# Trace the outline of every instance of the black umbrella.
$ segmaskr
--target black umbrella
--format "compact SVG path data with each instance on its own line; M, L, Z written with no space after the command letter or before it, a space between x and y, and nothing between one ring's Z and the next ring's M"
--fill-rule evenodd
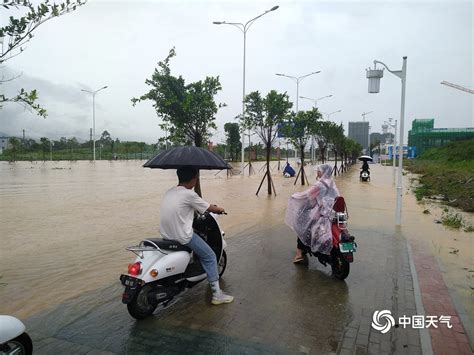
M365 155L363 155L358 158L361 161L373 161L373 158L369 156Z
M170 149L160 153L145 163L143 167L166 169L176 169L183 166L191 166L197 169L212 170L216 170L231 169L232 167L218 155L212 152L202 148L193 146L183 146Z

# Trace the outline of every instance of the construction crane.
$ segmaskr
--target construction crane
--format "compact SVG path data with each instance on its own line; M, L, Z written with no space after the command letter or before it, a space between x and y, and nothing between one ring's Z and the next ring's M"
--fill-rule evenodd
M366 112L362 113L363 120L365 123L365 116L369 114L375 112L373 111L369 111L371 112Z
M442 81L441 84L457 89L462 91L467 92L471 94L474 94L474 90L458 85L445 81Z

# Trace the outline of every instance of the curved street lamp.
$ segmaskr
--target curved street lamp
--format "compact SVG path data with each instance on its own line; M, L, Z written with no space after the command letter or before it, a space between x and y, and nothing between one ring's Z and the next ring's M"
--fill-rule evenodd
M383 76L383 69L377 69L375 65L379 64L383 65L388 71L401 79L402 88L401 89L401 100L399 144L400 148L398 171L397 195L396 218L396 225L401 226L401 214L402 192L402 180L403 158L404 127L405 103L406 80L407 64L407 57L404 55L403 60L402 69L393 71L389 69L387 65L380 61L374 60L374 69L366 69L366 76L369 80L369 93L378 93L380 86L380 80Z
M279 6L275 6L270 9L246 22L245 24L241 23L234 22L218 21L214 21L213 24L218 25L231 25L238 28L243 34L243 83L242 106L242 121L245 116L245 102L244 104L245 96L245 90L246 68L246 36L247 32L253 23L259 18L272 11L278 10ZM241 138L242 142L241 161L241 167L242 175L244 175L244 152L245 134L242 128L242 134Z
M81 89L81 91L86 92L92 95L93 103L93 161L97 160L96 159L95 146L95 95L100 91L107 88L109 86L105 86L95 91L84 90L86 89Z

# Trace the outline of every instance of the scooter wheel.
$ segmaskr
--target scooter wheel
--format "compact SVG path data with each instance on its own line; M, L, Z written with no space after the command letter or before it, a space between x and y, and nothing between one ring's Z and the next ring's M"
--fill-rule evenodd
M152 288L150 285L145 285L137 292L131 301L127 304L127 308L130 315L134 318L138 320L145 318L153 313L157 307L158 303L157 302L153 303L149 302L148 298L148 294Z
M7 342L7 344L6 344L10 350L6 353L18 354L31 355L33 351L33 346L32 341L29 335L25 332L26 333L23 333L17 337Z
M225 249L222 253L221 259L219 260L218 265L218 269L219 277L222 277L226 268L227 262L227 255L225 251Z
M331 258L333 259L331 264L332 272L333 275L336 279L343 280L349 275L350 269L350 265L349 263L340 252L338 252Z

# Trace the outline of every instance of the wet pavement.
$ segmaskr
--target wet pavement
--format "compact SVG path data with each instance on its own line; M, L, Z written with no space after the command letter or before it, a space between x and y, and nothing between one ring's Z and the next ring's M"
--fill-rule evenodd
M138 322L131 319L120 299L121 287L116 283L108 288L73 299L46 313L36 315L27 321L27 326L33 337L37 353L65 352L88 353L93 350L117 353L329 353L391 353L396 350L411 354L420 353L419 331L398 329L384 336L370 328L373 311L379 309L391 309L393 314L416 314L410 269L404 240L372 231L352 230L358 237L359 249L349 277L344 283L332 278L329 271L312 258L308 267L291 264L295 242L281 225L256 231L249 230L229 240L229 264L222 281L222 287L236 298L233 304L218 306L210 306L210 292L206 284L202 283L181 295L175 302L146 320Z
M329 269L311 257L308 266L292 265L297 238L283 222L284 209L289 194L305 188L274 174L278 197L254 196L262 176L242 177L224 178L204 176L204 194L210 201L225 205L230 214L220 220L227 233L228 266L222 280L222 287L236 298L233 304L212 307L208 285L202 283L182 294L166 308L157 310L153 316L139 322L131 318L121 300L122 289L117 278L133 257L122 250L124 245L136 243L143 236L150 235L156 226L150 227L150 217L156 218L156 207L163 189L153 181L130 192L121 187L122 194L113 194L113 186L101 184L107 191L102 195L92 184L89 188L99 203L99 215L93 217L89 234L84 231L84 223L92 218L73 219L74 213L66 214L67 227L78 242L76 249L65 249L72 241L57 238L57 245L37 244L42 253L35 256L42 264L38 266L55 275L53 259L44 258L50 248L67 251L58 261L67 267L60 278L24 281L16 285L13 278L15 267L3 268L8 285L0 289L3 307L15 309L14 314L23 312L22 304L28 304L29 316L25 322L32 337L37 354L65 353L84 354L113 353L232 353L390 354L395 353L417 354L429 348L419 338L424 335L417 329L395 327L385 335L371 328L372 316L375 310L390 310L395 318L419 314L417 307L417 279L413 283L414 267L407 245L406 230L401 232L393 227L395 194L390 185L377 179L387 168L373 166L373 181L369 184L359 183L356 168L336 181L346 199L350 214L349 227L359 246L349 277L343 283L331 277ZM106 213L117 200L131 207L123 211L113 207L114 214L109 218ZM91 202L81 195L79 187L73 197L79 200L80 212ZM133 172L122 183L138 182L144 174ZM16 298L5 298L19 286L23 292ZM166 175L161 185L170 185L175 177ZM44 222L37 232L46 235L49 224ZM144 202L150 188L157 193L150 201ZM25 220L23 228L37 225L36 220ZM81 232L87 240L80 240L75 229L82 226ZM13 224L5 226L11 233L17 233ZM9 260L16 262L13 254Z

